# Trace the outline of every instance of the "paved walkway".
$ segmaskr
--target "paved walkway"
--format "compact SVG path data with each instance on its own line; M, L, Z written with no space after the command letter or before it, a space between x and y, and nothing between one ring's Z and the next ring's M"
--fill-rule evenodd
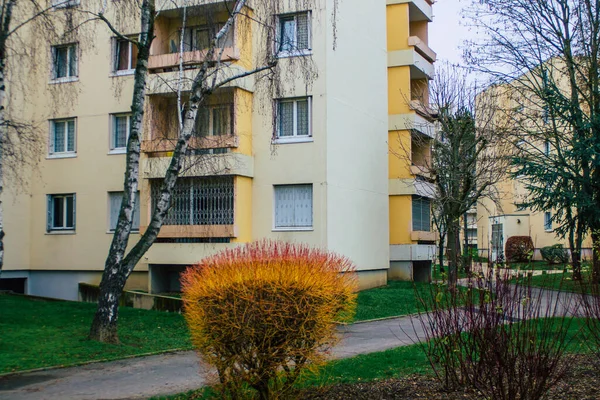
M199 364L198 358L194 352L189 351L110 362L91 364L84 366L50 370L3 378L0 378L0 399L21 400L65 400L144 399L152 396L172 394L188 391L211 383L215 376ZM408 317L343 326L338 329L344 339L333 349L333 358L344 358L362 354L381 351L405 345L413 344L417 337L409 316ZM415 327L418 333L423 331L415 319Z

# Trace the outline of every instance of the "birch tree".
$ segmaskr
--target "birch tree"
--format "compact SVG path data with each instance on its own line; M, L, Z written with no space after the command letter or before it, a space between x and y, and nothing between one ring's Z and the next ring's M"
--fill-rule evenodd
M153 207L148 227L139 240L127 252L132 226L136 195L139 185L140 157L150 50L154 34L155 19L161 11L154 0L140 0L140 36L135 39L122 35L102 12L95 13L95 17L103 20L116 36L133 44L138 50L133 97L131 106L132 120L127 146L124 192L119 216L102 277L97 309L90 331L90 338L101 341L114 343L118 342L117 326L119 297L131 272L156 239L168 213L176 183L189 159L188 152L191 137L198 124L198 111L205 102L208 96L220 88L238 79L253 77L257 85L266 85L265 91L272 96L278 92L282 80L299 75L309 81L314 78L315 74L310 57L295 57L287 60L285 69L279 65L275 43L278 30L274 16L281 13L282 6L278 0L254 0L250 12L248 0L222 1L223 7L227 12L228 18L211 39L202 61L191 79L191 87L187 96L182 96L180 83L184 73L181 53L179 62L180 82L173 87L184 115L179 121L178 135L160 190L160 194ZM235 24L243 18L249 22L248 29L253 26L260 40L260 48L255 50L254 68L240 72L221 60L225 47L225 40ZM292 0L298 10L310 9L313 2L308 0ZM184 10L192 5L206 5L204 0L195 3L191 2L176 3Z
M508 139L520 148L513 158L512 176L521 178L531 195L521 205L540 212L554 210L553 220L558 224L557 233L569 239L573 261L576 270L575 277L579 278L581 242L584 235L591 235L593 246L592 281L600 282L600 165L600 24L600 2L593 0L486 0L473 2L467 13L476 29L484 34L483 39L469 44L468 58L482 71L490 75L511 92L504 118L516 134Z

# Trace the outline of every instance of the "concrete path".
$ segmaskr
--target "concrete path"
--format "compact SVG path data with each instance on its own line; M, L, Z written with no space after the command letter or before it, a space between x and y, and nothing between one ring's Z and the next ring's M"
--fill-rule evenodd
M194 352L189 351L110 362L91 364L84 366L58 369L0 378L0 399L13 400L72 400L144 399L153 396L180 393L198 388L215 381L214 373L200 366L198 358ZM332 356L336 359L385 350L414 343L417 338L409 317L340 326L339 330L343 340L334 348ZM415 319L415 328L422 332L419 322Z

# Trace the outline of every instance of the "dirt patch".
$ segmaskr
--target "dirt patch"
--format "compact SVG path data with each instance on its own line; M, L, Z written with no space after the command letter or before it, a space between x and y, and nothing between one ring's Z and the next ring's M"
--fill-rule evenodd
M400 400L427 399L452 400L474 400L483 398L482 394L475 390L463 389L456 391L447 392L433 376L415 375L396 379L350 384L342 384L319 388L305 389L298 397L303 399L320 400L352 399L363 400L396 399ZM599 383L598 372L590 358L578 356L569 362L573 367L559 384L549 392L547 400L562 400L566 399L595 400L599 399L598 388Z

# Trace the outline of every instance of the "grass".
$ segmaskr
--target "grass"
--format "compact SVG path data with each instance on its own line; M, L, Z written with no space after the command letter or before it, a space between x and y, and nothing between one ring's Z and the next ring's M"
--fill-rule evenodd
M412 314L418 312L417 303L417 298L415 295L415 288L424 295L429 294L428 283L418 283L399 281L390 281L387 286L362 291L358 293L357 306L357 310L353 321L359 321Z
M112 360L129 356L178 348L191 349L188 332L183 318L180 314L135 309L125 307L119 309L119 329L120 345L111 345L93 341L87 339L89 328L96 308L95 304L60 301L37 300L23 296L0 294L0 373L12 372L36 368L74 364L97 360Z

